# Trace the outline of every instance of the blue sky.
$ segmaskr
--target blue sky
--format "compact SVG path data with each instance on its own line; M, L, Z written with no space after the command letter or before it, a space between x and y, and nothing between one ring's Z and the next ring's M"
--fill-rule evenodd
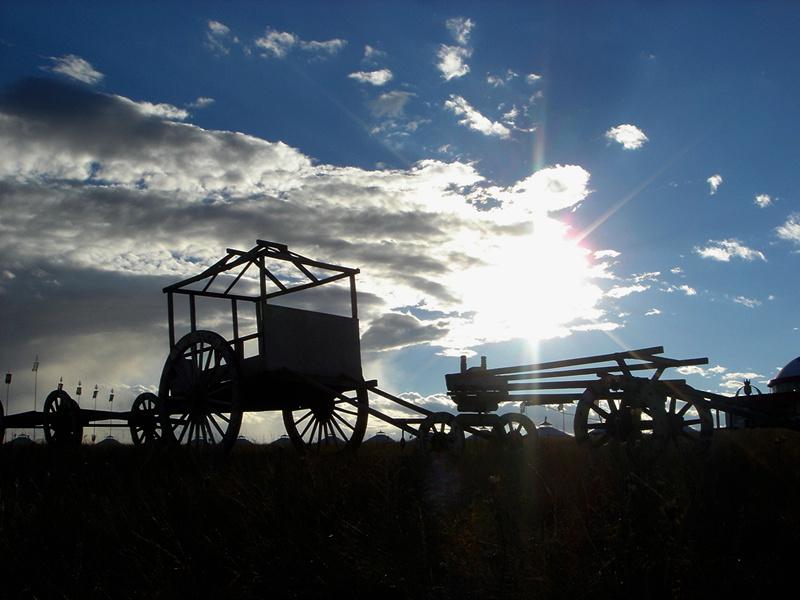
M800 206L797 195L800 5L784 2L557 2L108 2L5 2L0 8L0 367L12 371L11 412L33 407L33 358L39 355L39 402L58 381L115 391L120 411L143 389L155 389L168 349L163 286L197 273L230 248L249 249L257 238L277 241L306 256L361 269L359 281L364 374L392 393L405 394L428 406L446 406L443 375L458 369L458 354L487 355L492 367L662 345L670 358L709 357L709 365L683 374L697 388L733 394L746 377L761 387L799 353L796 274L800 257ZM245 432L264 440L281 434L271 414L246 421Z

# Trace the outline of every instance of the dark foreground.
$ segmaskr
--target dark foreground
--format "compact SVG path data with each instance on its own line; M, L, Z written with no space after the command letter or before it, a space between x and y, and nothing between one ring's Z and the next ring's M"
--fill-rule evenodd
M69 454L53 454L43 447L0 447L0 596L10 598L436 598L624 598L777 597L794 586L800 535L800 434L779 429L717 434L710 450L702 456L665 455L644 465L617 448L587 456L570 440L541 440L538 448L522 455L469 448L463 457L434 459L417 456L413 446L363 447L354 455L298 457L291 449L239 446L227 458L217 459L188 452L151 452L131 447L85 447Z

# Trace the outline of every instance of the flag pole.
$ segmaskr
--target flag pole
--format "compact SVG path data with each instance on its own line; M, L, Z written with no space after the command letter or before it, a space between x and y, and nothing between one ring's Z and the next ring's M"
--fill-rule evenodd
M32 369L34 373L34 413L37 409L37 399L38 377L38 373L39 365L38 354L37 354L34 361ZM34 424L33 429L33 437L34 443L36 440L36 427Z
M12 377L12 374L9 369L6 374L5 379L5 383L7 387L7 391L5 407L5 413L7 416L10 412L9 402L10 386L11 381ZM3 432L0 432L0 444L3 440L1 435L4 434L4 429Z

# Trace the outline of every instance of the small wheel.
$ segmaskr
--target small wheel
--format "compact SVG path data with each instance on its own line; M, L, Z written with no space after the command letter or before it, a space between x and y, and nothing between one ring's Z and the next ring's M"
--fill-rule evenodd
M498 441L502 446L506 446L512 448L522 448L526 446L536 444L538 436L535 426L531 419L524 415L516 413L508 413L500 416L501 422L493 427L493 433L494 439Z
M426 417L420 425L418 433L418 448L423 454L436 453L450 453L458 455L463 452L465 441L464 431L453 414L445 412L436 412Z
M161 439L161 431L158 419L157 406L158 398L154 393L146 392L139 395L135 400L130 411L129 422L129 426L132 440L135 445L152 445L158 443Z
M163 370L160 382L157 409L162 438L165 442L175 444L212 446L217 452L224 453L231 449L237 439L242 420L242 411L239 398L240 378L237 359L229 344L218 334L208 331L194 331L180 339L170 353Z
M44 432L46 441L52 445L62 447L70 447L77 446L81 443L83 436L83 426L80 416L80 408L77 402L72 399L67 392L60 390L54 390L47 397L44 404L43 412Z
M361 443L366 431L368 416L368 393L364 388L343 394L344 399L332 394L319 393L303 407L295 410L283 409L282 414L287 434L297 450L302 452L308 450L355 450Z
M697 402L690 399L673 396L670 396L666 414L669 427L669 440L677 445L707 447L712 437L714 427L712 414L709 408L701 402Z
M599 447L613 441L625 443L630 451L640 446L652 453L661 450L669 437L667 416L665 409L666 396L647 380L626 377L620 384L621 392L613 392L601 386L587 388L577 404L574 422L575 437L577 441L595 447Z

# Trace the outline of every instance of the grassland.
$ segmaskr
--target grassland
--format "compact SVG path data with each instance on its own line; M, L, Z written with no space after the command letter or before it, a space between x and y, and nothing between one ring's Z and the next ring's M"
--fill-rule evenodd
M421 457L409 446L363 446L356 454L299 456L293 450L270 447L238 447L222 460L191 452L150 451L131 447L82 447L78 451L56 454L43 447L0 447L0 596L10 598L431 598L690 598L734 596L776 597L793 584L800 551L800 435L783 429L716 433L712 447L702 455L683 455L673 450L650 462L640 462L618 447L588 455L570 439L543 439L536 448L519 454L470 448L460 457Z

